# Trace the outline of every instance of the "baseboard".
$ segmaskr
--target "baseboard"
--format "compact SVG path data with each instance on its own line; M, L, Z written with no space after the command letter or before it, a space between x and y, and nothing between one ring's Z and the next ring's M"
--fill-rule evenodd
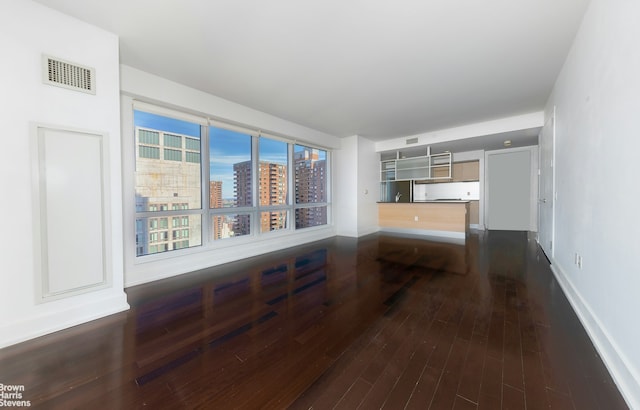
M640 377L634 368L628 366L629 361L608 333L604 327L577 290L564 270L555 261L551 259L551 268L565 295L573 308L612 377L630 408L640 408Z
M376 225L376 227L366 228L368 229L362 229L358 231L358 237L360 237L368 235L375 233L379 231L379 229Z
M88 322L120 312L130 309L127 301L126 294L123 292L94 300L89 303L80 303L76 306L57 309L53 312L49 310L38 313L14 323L10 323L4 326L0 327L0 348L9 346Z

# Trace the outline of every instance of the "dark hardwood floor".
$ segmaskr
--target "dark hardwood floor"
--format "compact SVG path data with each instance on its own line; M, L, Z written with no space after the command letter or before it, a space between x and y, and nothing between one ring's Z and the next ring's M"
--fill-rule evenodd
M548 263L529 233L493 231L469 236L465 246L380 234L357 239L339 237L126 290L132 310L0 350L0 384L25 386L22 396L35 408L84 409L232 409L312 409L618 409L628 408L550 271Z

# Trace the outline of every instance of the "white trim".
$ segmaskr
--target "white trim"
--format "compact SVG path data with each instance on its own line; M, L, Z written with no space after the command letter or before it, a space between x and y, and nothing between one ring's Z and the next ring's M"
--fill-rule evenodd
M112 287L113 281L113 275L111 267L112 254L111 212L110 177L109 164L108 135L100 132L70 127L36 123L31 123L31 151L33 222L34 252L34 290L36 303L42 303ZM101 275L101 280L71 288L54 291L50 289L51 275L48 256L50 247L47 222L48 206L46 193L48 178L47 171L49 167L46 156L46 143L45 139L47 131L62 132L97 140L99 160L99 188L101 197L100 221L101 240L100 249L102 270Z
M208 121L206 117L191 114L153 104L151 104L137 100L133 100L132 103L133 110L141 111L172 118L181 120L206 126L208 125Z
M254 137L258 137L260 134L259 130L245 127L225 122L212 119L208 119L208 126L212 126L212 127L226 130L236 132Z
M545 124L541 130L538 137L538 170L537 174L538 185L537 218L538 234L535 238L545 253L550 258L554 256L555 242L556 192L556 136L555 132L556 126L556 107L554 104L552 115ZM550 226L543 227L541 224L541 206L540 202L542 183L543 178L549 169L543 169L545 164L542 164L544 147L543 138L548 138L545 134L545 128L549 120L551 123L551 159L550 164L551 176L550 180L551 186L551 195ZM550 229L549 238L551 244L550 248L546 243L540 243L540 231Z
M604 326L573 284L567 273L551 258L551 269L562 290L589 336L589 337L630 408L640 408L640 374L632 367L626 365L632 363L609 334Z
M82 303L75 303L65 308L57 309L53 312L45 309L42 313L0 327L0 348L2 348L58 331L65 329L120 312L128 310L127 297L123 291L115 295L111 293L103 296L100 291L91 294L90 300L86 300ZM61 301L54 301L55 304ZM90 295L81 295L85 297Z

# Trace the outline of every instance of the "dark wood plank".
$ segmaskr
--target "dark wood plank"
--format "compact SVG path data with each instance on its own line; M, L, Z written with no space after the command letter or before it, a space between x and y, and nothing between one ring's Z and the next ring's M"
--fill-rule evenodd
M501 409L626 409L626 404L557 283L534 241L522 232L491 231L468 235L465 245L435 243L425 239L377 234L358 239L337 237L128 289L131 310L0 350L0 382L25 386L24 398L36 408L69 409L215 408L308 409L312 408ZM467 268L451 272L431 260L448 249L464 258L455 264Z

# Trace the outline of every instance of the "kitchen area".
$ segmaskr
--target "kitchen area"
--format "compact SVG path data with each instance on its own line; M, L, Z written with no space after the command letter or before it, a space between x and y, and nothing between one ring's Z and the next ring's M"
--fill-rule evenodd
M378 204L378 223L382 231L424 235L463 241L471 228L480 229L481 169L480 158L456 157L449 151L432 153L429 146L423 152L409 151L384 152L380 154L380 198Z

